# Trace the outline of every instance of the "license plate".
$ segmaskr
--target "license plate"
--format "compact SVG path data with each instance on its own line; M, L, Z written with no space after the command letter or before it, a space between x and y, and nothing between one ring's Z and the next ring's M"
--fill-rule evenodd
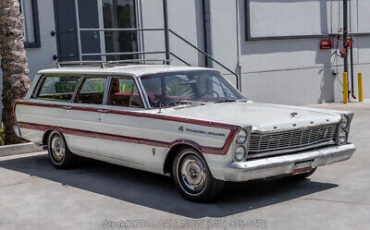
M313 161L306 161L304 162L299 162L295 163L293 173L291 174L296 175L301 174L308 173L312 171L312 165Z

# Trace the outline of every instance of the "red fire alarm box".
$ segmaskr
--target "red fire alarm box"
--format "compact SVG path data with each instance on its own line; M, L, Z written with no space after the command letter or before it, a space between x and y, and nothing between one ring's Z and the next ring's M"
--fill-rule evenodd
M322 50L326 49L330 49L334 48L334 43L333 39L329 38L331 39L323 40L321 41L320 45L320 49Z

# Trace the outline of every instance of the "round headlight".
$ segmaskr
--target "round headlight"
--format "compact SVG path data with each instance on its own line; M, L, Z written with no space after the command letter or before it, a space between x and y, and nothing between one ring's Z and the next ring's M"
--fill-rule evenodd
M238 144L244 144L247 140L247 132L243 129L241 130L240 131L237 136L236 141Z
M348 126L348 119L345 117L343 117L341 123L340 122L340 126L342 129L346 129Z
M347 136L346 132L342 131L341 131L338 136L338 143L341 144L345 144L347 141Z
M235 158L238 162L239 161L243 160L246 154L246 151L244 147L242 146L238 146L236 149L235 154Z

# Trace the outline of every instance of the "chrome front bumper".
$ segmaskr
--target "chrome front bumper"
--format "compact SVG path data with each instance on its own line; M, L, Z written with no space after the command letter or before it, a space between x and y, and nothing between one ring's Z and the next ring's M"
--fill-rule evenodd
M302 167L310 167L314 168L342 161L348 160L356 149L354 144L347 144L340 146L334 146L323 148L286 155L266 158L247 161L245 162L234 162L230 163L225 171L225 181L246 181L256 179L260 179L292 174L296 170Z

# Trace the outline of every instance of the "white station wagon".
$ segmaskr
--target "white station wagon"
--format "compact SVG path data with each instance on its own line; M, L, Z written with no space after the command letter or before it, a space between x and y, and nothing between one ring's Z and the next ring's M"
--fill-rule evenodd
M353 113L251 102L239 93L218 71L209 68L140 64L114 64L110 63L95 65L82 62L78 65L62 63L58 68L43 70L38 73L24 100L16 103L15 111L17 122L16 131L19 136L40 145L47 146L50 159L54 167L63 169L71 167L75 163L77 155L160 174L171 175L176 185L184 196L193 200L200 201L214 199L221 191L225 181L237 182L274 177L287 176L303 179L312 174L317 167L350 159L356 147L347 140Z

